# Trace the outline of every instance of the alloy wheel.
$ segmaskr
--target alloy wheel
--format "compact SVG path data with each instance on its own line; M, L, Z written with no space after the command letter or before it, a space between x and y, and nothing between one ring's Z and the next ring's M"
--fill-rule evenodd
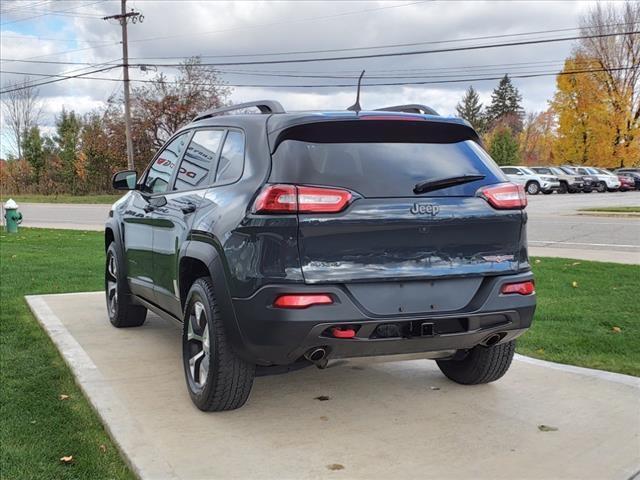
M118 279L117 274L117 261L115 255L109 253L107 260L107 266L105 275L106 277L106 287L107 301L109 312L112 316L116 314L118 305L118 300L117 283Z
M190 310L187 327L187 352L189 372L192 381L199 389L205 386L209 370L210 354L210 346L209 329L204 306L201 301L195 301L192 305Z

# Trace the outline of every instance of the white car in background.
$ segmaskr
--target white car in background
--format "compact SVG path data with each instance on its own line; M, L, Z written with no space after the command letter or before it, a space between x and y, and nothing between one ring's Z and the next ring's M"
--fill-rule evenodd
M520 166L504 166L500 168L512 182L520 184L524 186L526 192L531 195L536 195L540 192L548 194L560 189L560 182L558 176L539 174L526 167Z
M605 170L592 167L573 167L579 174L586 175L590 175L597 178L598 183L595 186L596 190L601 193L608 191L611 192L616 191L621 187L621 183L617 176L610 172L606 172Z

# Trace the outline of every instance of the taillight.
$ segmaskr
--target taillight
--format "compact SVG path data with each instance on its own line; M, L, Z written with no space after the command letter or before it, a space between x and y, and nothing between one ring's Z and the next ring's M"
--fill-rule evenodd
M497 209L524 209L527 205L527 198L523 187L524 186L512 183L504 183L500 184L482 188L478 191L478 195L482 196L490 205Z
M272 184L265 186L255 201L254 208L254 213L336 213L342 211L352 199L351 193L343 189L301 186L282 184Z
M307 308L314 305L331 304L333 303L333 299L328 294L285 294L277 297L273 305L278 308L299 309Z
M533 280L529 280L524 282L512 283L504 284L501 288L501 294L512 294L529 295L535 293L535 285Z
M261 192L257 198L254 205L254 211L257 213L289 213L297 211L297 188L293 185L267 185Z

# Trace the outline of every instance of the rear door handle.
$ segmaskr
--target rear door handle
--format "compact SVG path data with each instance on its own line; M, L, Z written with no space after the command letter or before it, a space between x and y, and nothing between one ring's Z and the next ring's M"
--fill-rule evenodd
M196 205L192 203L188 202L185 206L181 207L181 209L184 214L188 214L193 213L196 209Z

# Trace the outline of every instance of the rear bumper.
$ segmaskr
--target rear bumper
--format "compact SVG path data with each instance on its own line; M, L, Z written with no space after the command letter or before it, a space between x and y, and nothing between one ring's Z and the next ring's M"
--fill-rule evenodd
M502 295L499 290L503 284L528 280L534 277L529 271L521 274L486 277L478 291L468 305L458 311L405 315L375 315L360 306L343 285L274 285L263 287L250 297L232 299L242 344L236 346L239 354L247 360L260 365L287 365L300 360L306 352L317 347L325 348L329 359L425 352L425 356L442 357L451 355L457 350L472 348L498 332L502 342L510 341L525 332L532 322L536 303L535 295ZM333 305L319 305L299 310L280 309L272 307L274 299L282 293L329 293L334 299ZM336 338L330 335L330 327L347 325L356 328L356 336L350 339ZM377 334L377 327L384 324L396 324L403 333L398 337L380 338ZM420 334L420 326L425 323L433 325L424 336ZM427 310L430 301L425 300Z

